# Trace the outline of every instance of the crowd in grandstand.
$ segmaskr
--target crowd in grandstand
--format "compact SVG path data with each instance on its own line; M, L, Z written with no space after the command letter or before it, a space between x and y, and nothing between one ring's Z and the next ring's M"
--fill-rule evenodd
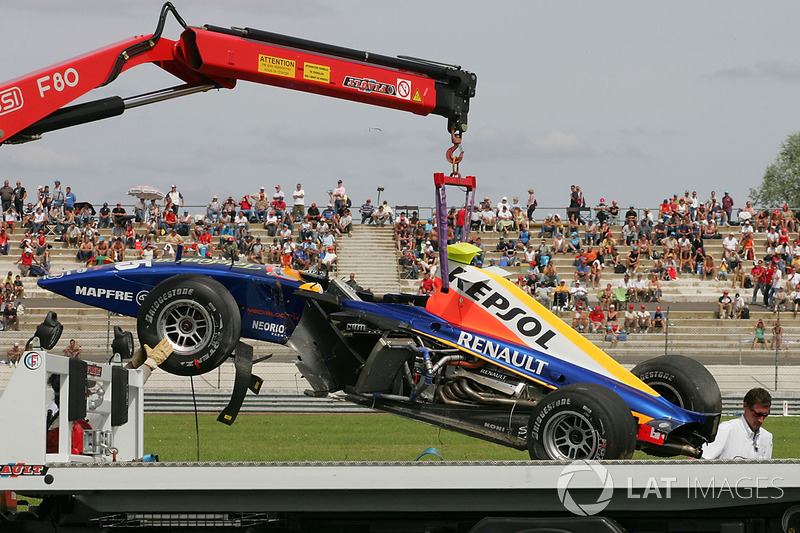
M605 198L589 209L580 186L572 185L564 219L556 212L535 219L538 203L531 188L526 199L502 197L496 205L486 196L468 212L465 206L448 209L445 237L449 243L461 241L469 230L471 242L481 249L475 264L526 265L526 271L517 282L527 292L555 308L575 307L584 291L597 290L603 295L603 271L608 268L625 275L613 288L614 299L600 298L602 310L608 311L610 302L659 302L662 284L688 274L705 278L731 281L734 288L753 288L751 305L760 299L771 308L783 301L782 288L791 304L800 291L800 246L796 214L787 206L757 212L749 201L737 208L728 190L719 198L713 190L704 202L694 190L663 199L657 210L630 208L623 212L615 200L607 204ZM202 212L190 212L179 189L173 184L163 199L139 200L129 212L121 203L104 203L97 211L89 202L78 202L75 194L56 179L52 188L40 186L30 194L18 180L13 188L7 180L0 190L3 213L0 241L0 254L20 254L17 262L23 276L47 274L53 243L74 249L77 262L92 263L176 256L180 245L185 254L327 271L338 267L338 241L352 233L355 209L361 223L393 227L402 277L420 279L419 293L430 293L438 256L439 243L435 217L420 218L418 211L395 213L387 201L375 206L369 198L360 207L354 208L340 179L327 193L327 203L308 203L300 182L288 193L278 184L269 195L262 186L258 192L241 196L214 196ZM572 272L559 273L552 259L559 253L574 257ZM723 252L718 258L703 245L710 239L720 239ZM498 242L488 252L480 238L489 234Z

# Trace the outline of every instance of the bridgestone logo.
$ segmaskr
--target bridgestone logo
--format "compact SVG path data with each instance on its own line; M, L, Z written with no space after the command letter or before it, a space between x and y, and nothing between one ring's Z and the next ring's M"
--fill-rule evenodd
M571 398L563 398L545 406L541 413L537 417L534 423L532 431L533 435L538 435L541 429L541 426L544 419L550 412L557 407L563 406L571 404Z
M662 371L657 371L649 371L642 374L639 377L640 380L645 381L653 379L657 379L661 380L672 381L675 379L675 375Z
M159 296L151 305L145 316L145 320L148 324L152 324L156 314L163 303L177 296L189 296L193 295L194 289L190 288L175 288L177 289L172 289Z

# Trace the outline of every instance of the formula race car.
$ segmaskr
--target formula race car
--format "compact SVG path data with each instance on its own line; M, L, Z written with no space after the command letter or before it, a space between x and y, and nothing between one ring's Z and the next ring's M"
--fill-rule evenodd
M125 262L84 268L41 278L40 286L75 300L136 318L140 343L152 345L165 337L173 343L174 353L160 368L179 375L196 375L215 369L232 354L240 337L288 344L298 353L297 365L318 396L342 391L349 401L519 449L528 449L532 459L629 459L637 447L658 456L688 455L698 457L701 444L714 438L722 405L719 390L712 375L695 360L675 355L656 357L628 371L495 270L470 266L474 252L467 243L452 248L431 296L360 293L338 279L277 267L194 257Z

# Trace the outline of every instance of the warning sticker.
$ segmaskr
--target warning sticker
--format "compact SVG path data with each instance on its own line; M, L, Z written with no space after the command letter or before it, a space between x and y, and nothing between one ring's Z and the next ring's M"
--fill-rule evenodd
M330 83L330 67L325 65L320 65L309 63L304 63L303 70L303 78L306 80L316 81L326 83Z
M423 101L422 100L419 89L416 89L412 100L415 102L417 102L421 103Z
M294 60L264 55L259 54L259 58L258 71L262 73L285 77L291 78L295 78L296 61Z
M411 81L397 78L397 97L402 99L409 100L411 99Z

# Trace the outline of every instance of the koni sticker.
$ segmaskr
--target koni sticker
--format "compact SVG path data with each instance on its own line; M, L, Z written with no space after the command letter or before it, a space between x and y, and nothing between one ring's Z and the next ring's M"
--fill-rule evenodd
M395 96L397 92L396 87L392 84L385 83L374 80L354 77L350 76L346 76L343 82L343 86L346 87L358 90L358 92L383 94L389 96Z

